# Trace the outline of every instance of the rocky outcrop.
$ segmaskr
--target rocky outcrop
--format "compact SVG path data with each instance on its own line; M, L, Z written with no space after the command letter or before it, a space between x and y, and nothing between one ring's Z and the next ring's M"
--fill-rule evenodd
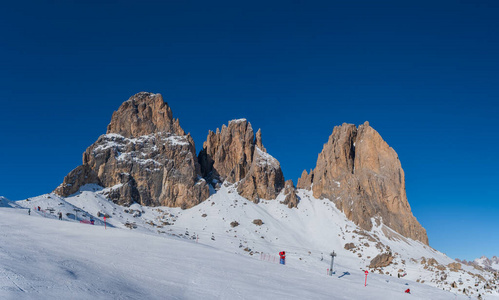
M300 178L298 179L297 186L298 189L303 189L310 190L313 180L313 170L310 170L310 173L307 173L307 171L305 169L302 173Z
M298 187L312 190L315 198L327 198L335 202L338 208L344 212L347 217L365 230L370 230L373 225L371 219L375 217L381 218L383 223L402 235L429 244L425 229L421 226L412 214L406 195L404 174L397 154L367 122L357 127L352 124L345 124L335 127L329 139L318 156L316 168L308 174L305 170L298 182Z
M371 261L369 267L372 268L379 268L386 267L391 264L394 258L391 253L383 253L378 255L373 259Z
M344 245L344 249L349 250L355 249L356 248L355 244L351 242L352 243L347 243Z
M178 120L173 119L171 110L160 94L140 93L133 96L122 104L118 110L114 112L106 134L101 136L98 140L87 149L83 155L83 164L68 174L61 185L54 192L62 196L67 196L77 191L83 184L96 183L107 188L108 197L121 205L129 205L134 202L152 206L161 205L188 208L194 206L209 197L209 189L205 180L201 178L201 170L196 157L194 142L190 135L186 135L180 126Z
M199 160L203 176L216 183L220 183L226 181L230 183L238 183L238 189L239 194L257 203L260 198L265 199L275 199L284 186L284 177L279 162L273 157L267 153L265 148L263 147L260 129L255 136L251 124L245 119L231 120L227 126L223 125L221 130L217 128L216 132L210 131L201 151L199 155Z
M446 266L451 270L449 271L456 272L460 271L462 266L461 265L461 264L457 262L452 262L454 263L450 263Z
M255 139L252 126L244 119L230 121L228 127L224 124L221 130L217 128L216 132L209 131L207 138L203 145L203 149L199 154L199 161L201 168L204 177L215 180L226 181L233 183L238 182L246 176L251 166L255 145Z
M275 199L283 188L284 182L284 177L278 161L273 157L259 148L259 147L255 147L255 150L253 154L253 161L247 174L241 181L238 186L238 191L240 195L257 203L260 198L269 200L271 199Z
M81 165L76 168L69 173L64 179L63 183L55 190L56 194L62 195L63 196L67 196L76 193L79 189L83 185L92 183L101 185L100 181L96 173L92 168L87 165Z
M296 189L294 185L292 180L287 180L285 183L284 192L285 198L283 202L281 203L287 205L289 209L290 208L296 207L298 206L299 198L297 195Z

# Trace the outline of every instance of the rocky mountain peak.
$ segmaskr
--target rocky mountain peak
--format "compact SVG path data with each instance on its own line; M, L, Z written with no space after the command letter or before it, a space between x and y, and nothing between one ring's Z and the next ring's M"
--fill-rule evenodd
M147 135L159 132L168 132L177 135L186 135L180 126L178 119L173 119L172 112L170 108L161 95L147 92L141 92L132 96L120 106L118 110L113 113L110 124L108 125L107 134L114 133L130 138Z
M493 257L489 259L487 256L482 256L479 258L474 260L473 262L478 265L485 268L490 269L494 269L499 270L499 258L496 256L491 256Z
M312 190L315 197L320 198L327 198L335 202L338 208L344 212L346 216L364 229L368 230L372 228L372 218L378 217L386 225L402 235L429 244L425 229L418 222L412 214L405 192L405 177L397 154L366 121L364 124L357 127L352 124L343 124L334 128L332 133L318 157L316 168L308 174L305 170L298 182L298 187Z
M256 202L261 198L266 199L275 199L284 186L284 178L279 163L275 158L268 154L263 146L262 141L261 130L257 130L256 136L251 125L246 119L230 120L227 126L223 125L221 129L217 129L216 132L210 131L206 141L203 145L203 149L199 155L199 161L203 175L213 181L218 182L226 181L230 183L239 183L238 190L241 195Z
M196 156L194 142L190 135L186 136L177 119L173 119L171 109L163 100L160 94L155 94L142 92L131 97L120 106L118 110L114 112L106 134L99 137L97 141L88 148L83 155L83 164L72 171L66 176L63 182L54 192L62 196L68 196L78 191L81 186L91 183L98 184L106 188L109 198L122 205L129 205L135 202L145 205L155 206L159 205L181 207L185 208L194 206L209 197L209 189L205 180L201 178L201 170Z
M245 119L230 120L228 124L209 132L202 151L196 156L193 138L180 127L178 119L174 119L170 108L160 94L141 92L129 98L113 114L106 134L102 136L84 152L82 164L68 174L55 192L60 195L67 196L76 192L85 184L94 183L105 187L109 198L120 204L128 205L137 202L144 205L157 205L191 207L208 198L209 194L208 181L217 186L225 181L236 185L239 194L255 202L261 199L275 199L284 188L285 202L290 208L297 206L299 199L292 181L285 182L280 164L263 146L261 129L255 133L250 123ZM366 121L360 126L345 123L335 127L317 160L316 167L308 172L304 170L297 184L298 188L311 190L315 198L329 198L351 220L366 230L371 230L373 218L403 235L428 244L426 232L413 216L406 196L404 173L396 153Z

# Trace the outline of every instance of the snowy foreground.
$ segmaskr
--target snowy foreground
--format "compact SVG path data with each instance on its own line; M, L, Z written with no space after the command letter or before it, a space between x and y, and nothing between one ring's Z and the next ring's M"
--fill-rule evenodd
M447 291L436 283L428 284L417 283L416 279L425 279L430 282L432 274L423 269L419 263L401 264L407 257L436 257L439 262L447 264L453 260L421 243L396 237L388 240L380 227L372 232L399 254L395 259L397 265L384 268L383 275L371 272L364 287L366 257L378 253L374 245L361 247L354 253L343 248L344 243L351 242L367 244L372 243L354 234L355 225L349 222L329 201L313 199L303 191L299 209L289 209L275 201L267 201L256 205L235 194L230 188L224 188L202 204L187 210L133 206L129 208L120 207L106 200L100 188L89 186L68 199L51 194L15 202L0 199L0 299L404 299L470 299L456 290ZM327 277L330 250L336 250L335 274ZM277 252L283 250L288 253L286 266L279 265ZM464 273L449 274L449 280L467 279ZM408 275L399 279L396 272L400 267ZM104 213L109 215L106 230L102 218ZM499 299L495 293L485 295L485 299ZM63 221L58 221L56 216L60 210L63 214ZM94 219L95 226L79 222ZM256 219L261 219L264 223L260 226L252 223ZM234 220L241 224L235 227L230 225ZM31 216L27 215L27 208L31 208ZM411 294L403 293L410 287ZM40 205L41 211L33 211Z

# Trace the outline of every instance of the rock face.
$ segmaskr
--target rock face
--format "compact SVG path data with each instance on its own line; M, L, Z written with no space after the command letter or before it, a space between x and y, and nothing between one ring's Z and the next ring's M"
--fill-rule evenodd
M107 134L114 133L129 138L145 136L155 133L168 133L172 135L182 136L186 135L179 123L178 119L173 119L172 112L170 108L160 94L155 94L143 92L135 95L121 105L118 110L113 113L111 121L107 128Z
M118 111L114 112L106 134L99 137L97 141L88 148L83 155L83 164L72 171L66 176L63 183L55 190L56 195L67 196L77 191L84 184L95 183L107 188L109 198L122 205L129 205L134 202L152 206L161 205L186 208L191 207L205 200L209 195L209 189L205 180L200 177L201 170L197 160L193 139L182 130L177 119L173 119L171 110L160 94L146 93L142 92L135 95L121 105Z
M308 174L305 170L298 182L298 188L311 189L315 198L327 198L335 202L338 208L344 212L347 217L365 230L370 230L372 226L371 218L381 218L383 223L402 235L429 244L425 229L421 226L412 214L406 195L404 174L397 154L367 122L357 128L352 124L345 124L335 127L329 139L318 156L316 168Z
M450 263L447 265L450 270L450 271L455 272L457 272L462 269L460 268L462 267L460 263L454 262L452 263Z
M311 169L309 174L305 169L302 173L301 178L299 178L297 184L297 188L302 189L310 190L313 180L313 172Z
M347 243L344 245L344 249L349 250L355 249L356 248L354 243Z
M218 129L214 132L210 131L201 151L199 155L199 160L203 176L216 183L226 181L230 183L238 183L238 190L239 194L257 203L260 198L265 199L275 199L284 186L284 177L279 162L273 157L267 153L265 148L263 147L260 129L255 136L251 124L245 119L231 120L227 126L223 125L221 130Z
M285 183L284 192L285 198L283 202L281 203L287 205L289 209L290 208L296 207L298 206L299 198L297 195L295 186L294 185L292 180L287 180Z
M369 267L372 268L380 268L385 267L391 264L394 258L391 253L383 253L378 255L373 259L371 261Z
M64 178L64 182L55 190L56 193L63 196L67 196L76 193L82 185L93 183L101 185L100 181L96 173L87 165L81 165L73 170Z

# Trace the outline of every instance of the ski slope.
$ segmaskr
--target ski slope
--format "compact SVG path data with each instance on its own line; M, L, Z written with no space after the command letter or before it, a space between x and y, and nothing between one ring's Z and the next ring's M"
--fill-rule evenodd
M213 247L178 238L158 236L114 228L105 229L101 226L93 226L44 218L36 215L28 216L24 210L1 207L0 212L0 299L251 299L366 299L401 299L405 287L410 287L413 292L410 299L448 299L451 294L423 285L402 280L379 275L369 275L368 286L364 287L364 275L359 271L339 267L333 277L303 270L291 265L284 266L220 250ZM339 278L339 274L349 274Z
M224 185L206 201L190 209L159 207L145 207L135 204L128 208L117 205L105 199L106 190L94 185L87 185L74 195L64 198L51 194L14 202L2 199L0 212L0 299L279 299L402 299L469 299L458 290L434 281L436 273L425 268L421 261L421 257L432 258L445 265L454 261L443 254L421 243L399 236L382 225L374 227L370 233L363 233L328 200L315 200L308 191L299 190L300 203L298 208L290 209L280 203L282 195L276 200L255 204L238 195L234 186ZM372 258L387 249L396 254L392 265L368 274L368 284L364 288L364 271ZM473 268L464 265L462 272L446 272L448 282L463 282L464 287L473 277L467 273ZM329 253L334 250L337 254L333 276L327 276L330 260ZM287 251L286 266L279 265L277 252ZM344 249L345 243L355 243L355 251ZM496 292L485 295L485 299L499 299ZM94 226L79 222L94 219ZM400 269L408 275L402 278L397 278ZM56 216L60 210L63 214L63 220L59 221ZM259 225L252 223L259 218L263 224ZM108 214L104 228L103 214ZM410 295L403 292L408 288L412 289ZM31 207L31 215L26 214ZM378 242L384 246L380 250Z

